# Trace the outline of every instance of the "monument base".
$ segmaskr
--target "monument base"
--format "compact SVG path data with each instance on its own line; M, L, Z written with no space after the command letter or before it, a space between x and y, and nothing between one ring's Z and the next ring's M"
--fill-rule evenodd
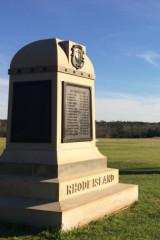
M123 184L119 183L118 176L118 170L107 168L76 178L55 179L49 178L28 176L0 175L0 219L11 222L17 222L29 225L60 228L66 230L86 224L105 215L109 215L122 209L126 208L133 203L138 200L138 185Z

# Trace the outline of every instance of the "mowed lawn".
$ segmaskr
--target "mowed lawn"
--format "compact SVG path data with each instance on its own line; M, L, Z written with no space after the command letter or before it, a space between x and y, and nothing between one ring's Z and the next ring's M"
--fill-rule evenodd
M25 240L29 239L38 240L45 240L49 239L58 240L160 240L160 174L143 174L141 175L126 175L120 176L120 181L122 182L138 184L140 189L139 196L139 202L135 204L130 208L114 215L113 216L105 217L82 228L76 229L66 233L59 231L43 229L44 230L36 230L31 228L18 225L14 225L5 223L0 223L0 239L4 239ZM108 156L108 166L124 169L151 168L160 168L160 139L101 139L96 143L102 153ZM0 139L0 151L3 150L5 141Z
M6 139L4 138L0 138L0 155L2 153L5 147L6 143Z
M99 149L102 153L108 157L108 166L111 167L122 169L144 169L142 168L149 169L147 168L152 169L152 168L156 169L160 169L160 138L150 138L145 139L102 139L98 140L97 145Z

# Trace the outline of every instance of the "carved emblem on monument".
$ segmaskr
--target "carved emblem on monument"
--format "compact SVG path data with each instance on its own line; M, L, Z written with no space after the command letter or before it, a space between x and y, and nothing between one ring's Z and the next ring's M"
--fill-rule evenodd
M81 46L79 45L74 45L71 50L72 50L71 59L72 65L77 69L82 68L84 64L84 52Z

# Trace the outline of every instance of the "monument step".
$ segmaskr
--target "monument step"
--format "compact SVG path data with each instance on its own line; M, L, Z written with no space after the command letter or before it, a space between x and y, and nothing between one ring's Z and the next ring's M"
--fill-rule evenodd
M24 163L5 161L0 161L0 174L13 175L30 176L34 176L51 177L57 177L57 169L54 165L29 163Z
M94 172L96 168L96 170L100 170L107 167L106 162L106 158L92 159L84 161L76 162L72 162L65 164L59 164L58 166L50 163L50 164L46 162L27 162L22 159L15 161L15 159L10 157L10 158L4 155L7 153L3 154L0 160L0 174L11 174L25 176L35 176L46 177L50 177L54 178L59 177L76 176L88 173L89 172Z
M102 169L95 172L89 173L86 175L85 175L70 179L68 179L60 181L59 190L59 200L64 200L69 198L73 198L75 196L79 196L90 192L94 192L97 190L102 190L109 187L114 184L118 183L119 181L119 172L117 169L105 168L106 169Z
M0 196L6 196L21 197L41 199L46 199L54 201L62 200L73 197L79 195L85 194L85 193L94 191L98 189L103 189L108 187L119 182L118 175L118 169L113 169L107 168L105 169L99 170L93 173L88 173L82 177L78 176L74 179L70 177L66 178L46 178L38 177L24 176L4 175L0 175Z
M24 176L4 175L0 175L0 196L15 197L33 198L38 199L45 199L55 201L59 200L58 199L59 193L58 187L59 187L57 179L48 178L48 179L40 177Z
M73 198L58 202L53 202L45 200L32 199L20 198L14 198L0 197L0 219L2 220L38 226L53 227L58 227L66 230L71 228L80 226L100 217L116 212L129 206L134 202L138 200L138 185L122 184L119 183L112 186L102 190L98 190L94 192L87 193L83 195L74 197ZM16 218L14 217L16 214Z
M62 229L64 230L68 230L75 227L81 226L106 215L110 215L128 207L135 202L138 201L138 185L125 184L117 183L119 184L115 184L108 188L101 190L97 190L96 192L92 192L83 196L75 197L74 201L66 200L61 204L62 213Z

